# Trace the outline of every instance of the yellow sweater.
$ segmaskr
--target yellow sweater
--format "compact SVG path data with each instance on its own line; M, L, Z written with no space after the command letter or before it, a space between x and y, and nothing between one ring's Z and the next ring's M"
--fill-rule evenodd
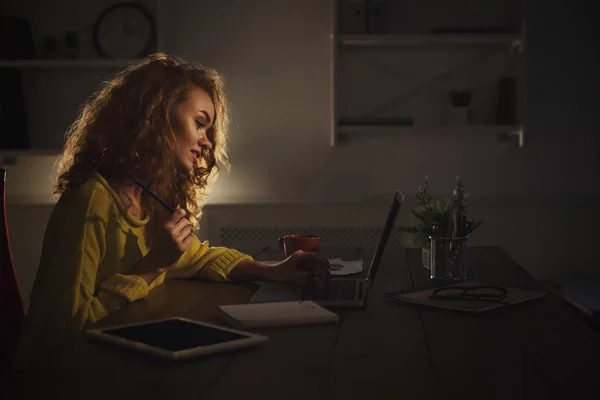
M60 343L68 334L82 330L87 324L96 322L109 314L130 303L147 296L150 290L164 282L165 278L184 278L203 277L214 280L226 280L229 272L243 260L253 258L236 250L219 247L209 247L208 242L201 242L195 237L192 245L168 271L160 276L149 286L142 278L126 274L149 250L146 240L145 227L150 218L139 220L127 212L125 206L116 193L101 175L96 174L80 187L62 195L55 207L47 225L40 263L31 294L30 303L17 357L17 365L21 365L34 355L48 346Z

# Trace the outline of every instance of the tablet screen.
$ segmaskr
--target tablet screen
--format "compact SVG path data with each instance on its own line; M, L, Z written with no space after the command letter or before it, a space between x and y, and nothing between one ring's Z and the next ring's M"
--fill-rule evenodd
M248 338L248 336L186 321L177 319L153 322L140 325L118 328L104 330L104 333L115 336L171 351L177 351L206 346Z

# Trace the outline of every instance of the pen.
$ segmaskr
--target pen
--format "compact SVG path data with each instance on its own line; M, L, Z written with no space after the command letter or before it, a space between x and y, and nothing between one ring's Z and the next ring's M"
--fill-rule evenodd
M165 202L157 195L153 192L136 178L134 176L133 178L134 182L139 186L148 194L156 200L172 214L175 210Z

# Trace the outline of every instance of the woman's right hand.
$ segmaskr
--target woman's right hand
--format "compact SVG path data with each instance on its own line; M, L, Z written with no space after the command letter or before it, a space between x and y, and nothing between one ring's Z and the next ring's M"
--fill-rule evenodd
M169 216L161 226L153 237L151 250L143 259L130 270L129 274L141 276L149 283L154 280L157 276L165 272L168 267L176 262L181 256L192 245L194 235L192 230L187 211L178 206L174 212Z
M191 245L194 237L187 211L178 206L173 213L162 225L152 240L152 246L150 251L147 256L151 258L154 264L161 268L166 268L176 262L187 250Z

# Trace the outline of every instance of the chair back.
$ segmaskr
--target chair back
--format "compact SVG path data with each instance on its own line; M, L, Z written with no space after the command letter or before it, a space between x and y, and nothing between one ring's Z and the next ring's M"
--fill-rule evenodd
M2 369L4 369L12 364L15 351L19 340L21 328L25 318L25 314L21 292L18 283L15 272L8 232L8 227L6 213L6 170L0 167L0 328L0 352L2 363Z

